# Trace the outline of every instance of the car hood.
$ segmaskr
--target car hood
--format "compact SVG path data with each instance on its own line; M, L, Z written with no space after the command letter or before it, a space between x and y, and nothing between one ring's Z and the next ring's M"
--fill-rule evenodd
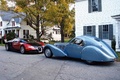
M30 42L26 44L28 44L34 46L42 46L38 43L34 43Z
M6 42L10 42L8 43L13 42L13 40L9 40Z

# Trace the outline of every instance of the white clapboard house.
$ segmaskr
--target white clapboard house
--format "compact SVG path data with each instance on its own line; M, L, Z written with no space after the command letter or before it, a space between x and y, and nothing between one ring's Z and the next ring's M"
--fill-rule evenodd
M75 0L75 30L76 30L75 32L76 36L84 35L88 35L95 36L99 38L100 38L106 42L111 46L111 42L114 38L116 41L116 50L119 51L120 51L120 0Z
M19 14L12 11L1 11L0 9L0 41L4 35L10 32L12 32L16 33L17 36L21 38L28 38L28 34L29 35L35 36L33 37L36 38L36 31L28 25L27 24L25 20L24 21L25 16L22 12L21 15L19 12ZM50 36L54 39L52 40L55 40L59 41L61 39L60 32L60 28L54 27L50 27L52 28L49 28L49 30L47 30L47 33L52 35Z

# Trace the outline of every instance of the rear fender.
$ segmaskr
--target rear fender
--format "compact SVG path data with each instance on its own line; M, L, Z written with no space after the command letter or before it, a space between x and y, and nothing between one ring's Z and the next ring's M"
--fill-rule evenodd
M59 57L63 57L67 56L67 54L57 47L53 45L49 44L48 44L43 48L45 49L46 48L50 48L54 56Z
M85 48L84 48L81 55L81 59L89 61L103 61L103 59L106 59L105 56L103 56L101 51L99 51L101 50L94 46L89 46Z
M98 48L94 46L89 46L85 48L82 52L82 54L81 59L89 61L93 61L102 62L113 62L114 61L116 57L106 54L107 53L109 52L104 52L103 50ZM111 54L113 54L112 52Z

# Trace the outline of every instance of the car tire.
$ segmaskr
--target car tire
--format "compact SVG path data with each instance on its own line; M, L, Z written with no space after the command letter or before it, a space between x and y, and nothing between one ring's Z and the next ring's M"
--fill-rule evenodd
M94 61L86 60L86 63L90 65L94 64Z
M7 51L10 51L10 47L9 44L5 44L5 47Z
M24 54L25 52L25 48L26 47L22 46L20 48L20 53Z
M53 54L50 48L46 48L45 47L44 52L45 57L50 58L54 55Z

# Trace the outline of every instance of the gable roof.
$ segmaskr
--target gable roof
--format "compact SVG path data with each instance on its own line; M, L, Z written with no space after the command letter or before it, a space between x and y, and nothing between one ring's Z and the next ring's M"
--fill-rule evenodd
M14 19L16 23L20 23L22 19L26 18L24 17L26 16L22 13L16 13L12 11L1 11L0 9L0 15L3 21L9 21L13 18Z

